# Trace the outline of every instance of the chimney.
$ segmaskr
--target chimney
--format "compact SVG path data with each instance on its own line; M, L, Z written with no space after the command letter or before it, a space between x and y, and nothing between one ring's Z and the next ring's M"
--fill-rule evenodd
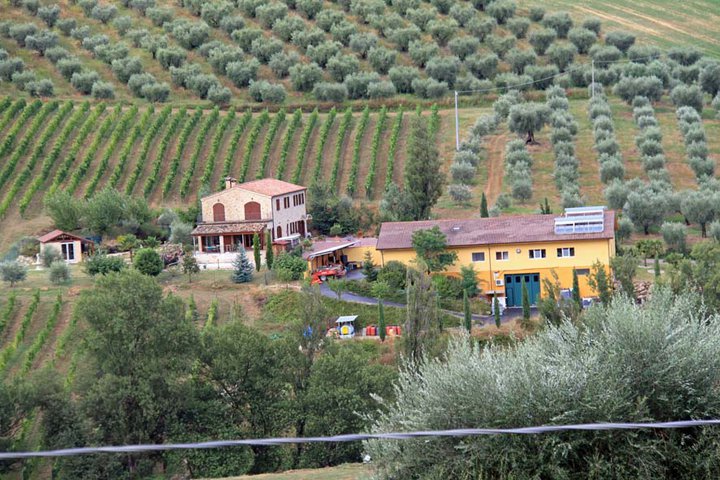
M235 178L228 176L229 177L225 177L225 189L229 189L237 185L237 181Z

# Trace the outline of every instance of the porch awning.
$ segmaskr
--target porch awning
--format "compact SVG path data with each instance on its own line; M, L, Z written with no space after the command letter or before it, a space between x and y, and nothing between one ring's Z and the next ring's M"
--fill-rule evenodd
M308 252L303 256L308 260L331 253L335 252L342 249L354 246L358 241L353 241L351 242L334 245L317 251Z
M212 223L201 223L191 232L191 236L223 235L240 234L249 234L260 233L267 227L267 223L247 222L216 222Z

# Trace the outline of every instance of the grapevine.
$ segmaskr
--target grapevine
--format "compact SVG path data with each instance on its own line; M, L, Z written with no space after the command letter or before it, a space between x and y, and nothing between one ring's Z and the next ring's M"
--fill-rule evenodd
M295 132L302 122L302 113L301 109L296 109L291 122L286 132L281 149L280 157L276 174L276 178L280 179L283 177L286 166L287 156L288 156L292 140Z
M200 182L201 190L205 190L209 189L211 177L215 169L216 161L225 133L235 117L235 111L234 107L231 107L216 131L213 141Z
M367 127L369 116L369 108L367 105L363 111L363 113L358 128L354 143L353 154L350 173L347 188L347 194L352 197L356 190L357 178L360 160L360 153L362 142L362 138Z
M222 174L220 180L220 184L219 188L223 188L224 184L224 178L230 175L235 159L235 152L240 139L244 131L252 119L252 112L248 109L240 120L233 133L229 147L224 158Z
M22 370L23 374L27 373L31 369L32 364L50 335L52 332L59 318L63 303L62 296L58 294L56 301L44 327L36 337L26 355Z
M247 141L245 147L241 169L241 172L238 179L240 182L244 182L248 172L250 164L252 153L256 142L262 129L269 120L269 114L267 108L259 115L254 124Z
M389 142L388 154L384 190L386 190L391 185L393 181L395 157L396 150L403 119L404 110L403 106L401 106L394 123Z
M170 115L172 110L170 106L166 106L161 112L158 117L153 123L150 128L145 134L142 142L139 154L137 156L137 160L127 184L126 183L125 192L128 195L132 193L139 177L142 172L147 159L147 157L153 141Z
M318 116L317 107L310 115L308 122L303 131L298 151L297 163L293 172L291 183L299 183L302 174L304 161L306 153L307 146L309 142L310 136L316 124Z
M187 112L185 108L182 108L173 118L164 136L161 141L156 157L152 164L150 175L147 177L143 187L143 194L146 199L150 194L155 186L165 153L169 145L170 141L174 138L175 132L180 125L185 121Z
M264 141L262 156L259 168L256 174L256 179L264 178L267 165L274 139L281 124L284 122L286 114L285 109L281 109L275 116L270 125L269 130Z
M216 123L219 116L219 108L215 107L207 117L203 123L197 136L193 153L188 168L184 174L181 183L180 194L183 199L186 196L190 188L194 175L198 160L205 142L205 140L211 127Z
M338 132L334 155L334 160L329 183L331 187L335 188L338 178L342 156L342 150L346 134L352 122L352 108L348 106L343 116Z
M141 118L140 122L132 129L132 133L126 140L122 148L117 164L113 170L109 183L110 188L115 188L120 180L124 169L133 147L137 140L143 132L145 132L154 113L154 107L151 105L145 112Z
M378 153L380 140L386 119L387 119L387 110L385 106L383 106L380 112L379 118L377 122L372 141L371 150L371 158L368 175L365 182L366 198L371 198L375 179Z
M336 116L336 110L333 106L320 130L320 138L316 155L316 161L313 176L313 183L317 183L320 179L322 171L322 167L323 151Z

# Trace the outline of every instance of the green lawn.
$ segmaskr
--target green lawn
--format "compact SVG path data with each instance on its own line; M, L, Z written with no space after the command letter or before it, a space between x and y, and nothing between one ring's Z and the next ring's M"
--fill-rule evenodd
M718 25L720 21L720 3L716 0L587 0L580 2L573 0L547 0L541 3L528 0L521 0L517 2L523 11L533 6L542 6L548 12L563 10L569 11L575 19L580 20L585 17L594 16L602 19L604 31L624 29L634 32L638 37L640 43L649 43L665 48L680 46L694 46L703 50L706 54L720 58L720 36L718 36Z

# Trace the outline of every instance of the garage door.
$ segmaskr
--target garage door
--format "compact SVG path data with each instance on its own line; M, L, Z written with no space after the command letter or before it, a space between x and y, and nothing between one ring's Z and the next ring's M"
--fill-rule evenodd
M522 281L524 279L528 292L530 304L535 305L540 295L540 286L539 273L524 273L520 274L505 275L505 281L506 301L508 307L517 306L522 306Z

